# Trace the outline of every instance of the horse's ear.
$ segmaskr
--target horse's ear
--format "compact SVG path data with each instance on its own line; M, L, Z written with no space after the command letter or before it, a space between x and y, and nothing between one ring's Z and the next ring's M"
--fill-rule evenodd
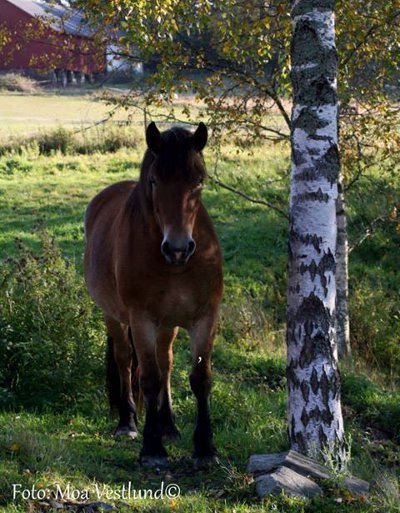
M154 153L157 154L161 151L162 145L162 141L161 134L157 127L156 126L155 122L151 122L147 128L146 131L146 140L148 148Z
M200 122L197 129L196 130L191 139L192 145L195 150L199 152L202 151L205 146L206 145L208 136L207 129L206 125L202 122Z

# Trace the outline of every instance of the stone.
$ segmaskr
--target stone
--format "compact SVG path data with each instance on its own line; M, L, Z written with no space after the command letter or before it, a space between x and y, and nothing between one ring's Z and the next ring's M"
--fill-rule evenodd
M283 462L289 451L284 452L271 454L258 454L250 456L249 463L247 467L247 472L254 474L266 473L270 472L280 466Z
M251 456L248 464L247 471L255 476L259 476L262 490L266 489L270 486L273 486L267 474L273 472L278 468L286 468L294 472L299 478L303 477L309 480L310 478L325 479L334 479L333 475L326 467L312 459L292 450L275 454L253 455ZM369 491L369 483L365 481L352 476L348 476L337 482L339 485L354 495L366 497Z
M279 494L283 492L288 495L307 499L322 494L322 490L320 486L315 483L311 480L286 467L281 466L274 472L270 474L262 475L256 478L256 489L259 496L263 497L270 494Z

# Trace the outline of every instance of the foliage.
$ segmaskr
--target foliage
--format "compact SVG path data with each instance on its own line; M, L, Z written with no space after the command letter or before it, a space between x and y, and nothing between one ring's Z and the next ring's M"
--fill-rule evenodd
M92 128L88 129L74 130L61 126L45 130L43 129L34 135L18 135L10 137L0 142L0 154L8 158L0 169L6 167L8 172L12 172L7 163L10 159L12 155L36 152L40 155L50 155L58 152L64 155L103 153L113 153L123 148L135 148L137 145L137 140L130 127L114 125L116 126L106 125L96 129Z
M18 251L15 257L9 260L2 266L0 281L0 351L2 355L0 366L0 398L4 404L45 407L51 404L53 409L62 410L73 405L88 406L101 392L103 351L98 330L94 327L97 319L81 279L77 275L72 263L64 259L48 233L43 230L40 235L43 250L37 254L17 241Z
M14 73L7 73L5 74L0 74L0 90L20 92L29 94L38 92L39 88L37 81L29 77L20 74Z
M128 0L117 0L110 2L99 0L88 1L74 0L73 4L83 9L89 23L96 27L103 26L103 38L117 37L122 55L128 58L140 55L152 70L142 91L149 105L157 105L171 102L176 94L191 91L206 104L204 114L217 135L223 130L241 137L256 140L263 138L280 139L288 136L290 125L287 101L290 91L290 45L291 29L289 7L275 0L266 4L253 0L249 3L225 0L216 4L207 0L194 3L190 0L173 0L153 3ZM337 47L340 60L338 90L341 106L341 140L343 165L346 177L349 181L359 169L367 165L377 147L385 151L378 158L396 161L394 150L399 144L397 109L393 107L391 90L398 99L398 56L400 45L399 0L371 2L341 0L336 3ZM278 125L265 121L265 114L277 111L283 118ZM131 90L131 100L134 105L138 96ZM171 112L175 116L174 106L170 104Z

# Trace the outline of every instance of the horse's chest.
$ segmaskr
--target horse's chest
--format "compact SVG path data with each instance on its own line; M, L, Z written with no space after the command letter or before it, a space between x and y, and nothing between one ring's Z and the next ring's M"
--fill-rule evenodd
M153 303L153 308L160 321L179 325L189 320L195 316L202 302L198 292L188 287L170 287L160 291L157 295L158 297L155 303Z

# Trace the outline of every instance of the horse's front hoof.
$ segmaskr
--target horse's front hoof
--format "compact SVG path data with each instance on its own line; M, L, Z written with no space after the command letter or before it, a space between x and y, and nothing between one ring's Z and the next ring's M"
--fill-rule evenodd
M140 456L140 457L139 461L141 466L147 468L164 468L168 466L169 465L168 458L165 456L153 456L147 455L149 456Z
M214 454L214 455L203 456L199 457L193 457L193 466L195 470L205 470L210 468L220 463L218 456Z
M127 426L118 426L114 432L114 436L127 436L131 438L133 441L138 435L138 431L131 427Z

